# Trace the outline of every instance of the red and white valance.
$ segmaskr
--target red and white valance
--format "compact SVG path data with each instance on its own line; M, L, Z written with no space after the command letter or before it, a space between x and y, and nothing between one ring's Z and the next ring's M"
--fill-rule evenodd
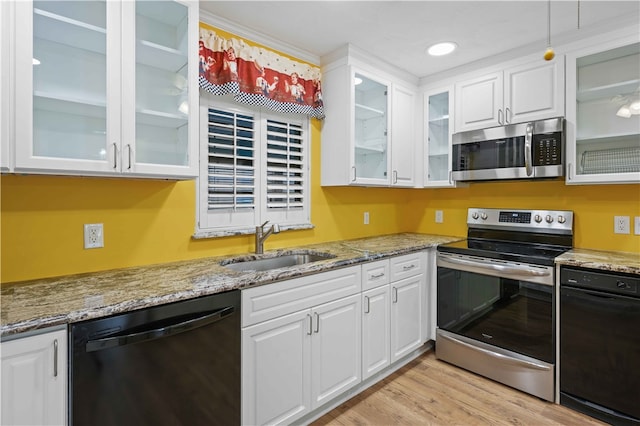
M219 30L200 22L199 53L200 66L199 71L199 84L201 88L216 95L232 94L237 102L256 105L280 112L305 114L320 119L324 118L324 114L321 89L321 73L319 68L302 62L295 61L265 48L250 43L240 38L223 36Z

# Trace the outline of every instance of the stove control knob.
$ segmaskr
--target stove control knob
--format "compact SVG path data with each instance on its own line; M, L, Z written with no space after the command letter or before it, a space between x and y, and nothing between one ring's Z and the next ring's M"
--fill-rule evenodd
M553 218L551 215L547 215L545 218L546 222L548 223L552 223L554 219Z
M559 215L557 219L558 223L562 224L566 222L566 218L564 216L560 215Z
M487 214L483 212L481 215L481 219L484 220L486 220L488 218Z
M476 212L475 211L472 215L472 217L475 221L476 220L479 218L479 214Z
M536 223L540 223L542 221L542 217L539 215L535 215L534 219Z

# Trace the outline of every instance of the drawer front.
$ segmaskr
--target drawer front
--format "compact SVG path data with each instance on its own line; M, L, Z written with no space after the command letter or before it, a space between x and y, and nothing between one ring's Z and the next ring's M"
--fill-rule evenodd
M396 257L390 259L391 278L391 282L417 275L425 273L426 265L425 267L424 253L420 252L410 254Z
M378 261L369 263L362 265L362 290L364 291L378 287L390 283L390 264L388 259Z
M242 327L244 327L314 306L361 292L361 266L351 267L264 285L242 291Z

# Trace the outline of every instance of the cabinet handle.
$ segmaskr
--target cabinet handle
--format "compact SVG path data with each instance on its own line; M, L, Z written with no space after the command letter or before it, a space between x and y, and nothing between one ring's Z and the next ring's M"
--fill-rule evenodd
M316 324L315 333L318 333L319 331L319 322L320 320L319 315L316 311L314 314L316 318Z
M398 294L397 289L396 287L392 287L392 299L393 303L397 303L398 299Z
M365 296L365 313L369 313L370 311L370 300L368 296Z
M351 180L353 182L357 181L356 180L356 167L354 166L352 166L353 176Z
M58 341L56 338L53 343L54 350L53 357L53 364L54 362L53 369L53 376L56 377L58 376Z
M449 184L453 184L452 177L452 170L449 170L448 174L448 178Z
M398 174L397 170L394 170L393 173L393 183L396 184L397 184L398 180Z
M410 264L412 265L407 265L403 266L403 271L408 271L416 267L416 265L414 264Z
M572 163L568 163L567 168L567 179L570 180L572 179L571 173L572 167Z
M383 271L382 273L376 274L372 274L370 275L370 279L376 279L381 278L385 276L385 274Z
M311 314L307 314L307 317L309 321L308 333L306 334L311 335L312 335L313 332L312 325L313 320Z
M113 143L114 152L113 161L113 168L116 169L117 169L117 161L118 153L117 144L115 143Z
M510 124L511 123L510 116L510 108L507 107L505 111L505 122L506 124Z
M127 145L128 151L128 170L131 170L132 166L132 149L130 144Z
M498 124L503 125L504 123L503 117L503 113L502 109L499 109L498 112Z

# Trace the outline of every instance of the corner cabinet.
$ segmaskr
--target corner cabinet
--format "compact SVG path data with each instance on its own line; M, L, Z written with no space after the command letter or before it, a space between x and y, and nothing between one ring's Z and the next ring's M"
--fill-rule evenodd
M567 184L596 183L640 183L640 46L637 35L629 38L618 39L605 44L596 45L567 55Z
M452 153L453 115L453 86L443 88L424 91L424 107L425 115L424 120L425 154L425 164L424 187L454 187L455 183L451 180L452 163L451 159Z
M0 423L4 425L65 425L67 421L67 336L66 328L23 337L17 335L15 339L1 342L1 357L2 399Z
M15 27L15 88L16 106L15 149L15 172L113 176L188 178L197 176L198 106L197 68L198 2L168 1L159 2L137 1L80 2L52 1L26 1L15 3L15 21L21 23Z
M455 87L455 132L486 128L535 120L564 116L564 56L558 55L553 61L544 61L542 57L502 70L457 83Z
M392 76L359 66L344 63L336 66L330 66L323 71L323 94L326 113L322 130L322 149L321 182L322 186L343 186L348 185L414 187L416 179L415 154L416 149L414 116L415 112L415 88L394 80Z

